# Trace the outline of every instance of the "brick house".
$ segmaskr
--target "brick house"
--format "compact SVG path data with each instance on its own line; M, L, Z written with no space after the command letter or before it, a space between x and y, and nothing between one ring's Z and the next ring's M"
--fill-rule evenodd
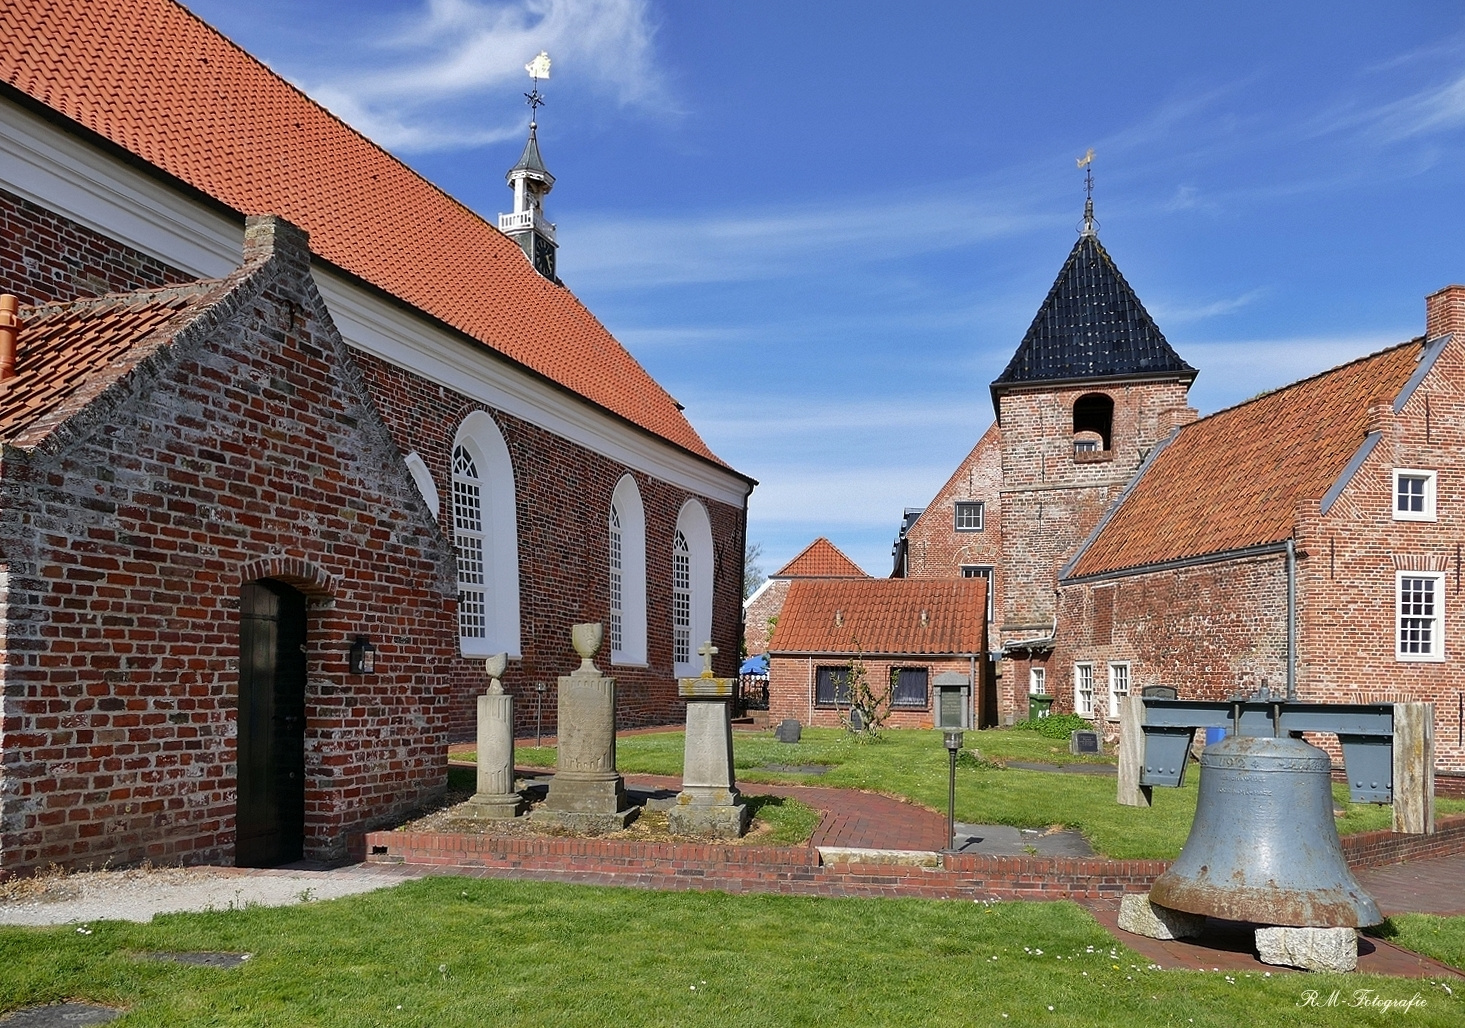
M772 722L792 717L807 725L836 726L848 708L847 669L856 655L863 662L869 684L878 693L889 687L891 698L890 728L971 727L982 715L974 708L972 684L986 653L985 582L979 579L936 580L849 578L810 578L792 580L769 646L769 715Z
M991 670L1000 722L1022 717L1029 691L1054 694L1057 707L1102 719L1116 714L1118 696L1149 685L1173 686L1186 696L1222 697L1266 683L1312 700L1425 699L1436 703L1436 750L1440 769L1462 769L1460 710L1465 698L1458 661L1450 653L1445 608L1458 583L1459 514L1452 503L1465 487L1458 395L1465 383L1457 339L1465 328L1465 289L1453 286L1428 298L1425 336L1199 420L1185 399L1196 372L1174 352L1098 240L1089 208L1084 229L1012 360L991 387L998 419L918 518L902 524L895 573L925 580L977 575L991 579Z
M510 176L515 208L493 227L335 118L172 0L65 0L0 9L0 289L20 299L17 375L5 389L1 571L7 574L0 757L0 874L48 863L281 859L239 837L249 648L269 634L279 665L264 676L304 675L305 704L288 748L304 784L303 815L263 814L310 857L342 853L348 837L443 787L447 739L470 736L485 655L509 652L505 689L519 694L574 668L568 625L601 620L609 630L601 662L618 680L622 724L666 723L682 717L675 677L700 671L695 648L711 638L721 675L736 673L747 494L755 484L713 455L675 402L558 279L543 198L552 184L533 132ZM364 658L375 674L350 673Z
M745 646L749 656L767 652L769 637L782 609L791 581L803 579L868 579L869 575L825 537L819 537L760 585L758 589L744 602L744 620Z

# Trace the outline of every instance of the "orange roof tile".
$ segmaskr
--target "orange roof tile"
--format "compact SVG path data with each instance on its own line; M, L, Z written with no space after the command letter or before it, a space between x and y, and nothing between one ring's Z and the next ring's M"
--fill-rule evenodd
M770 653L954 654L971 654L983 651L986 607L985 581L981 578L930 580L866 579L795 580L791 583L769 646Z
M868 574L857 565L825 537L818 537L770 578L807 578L811 577L856 578L869 578Z
M204 280L193 284L126 294L114 294L67 303L20 307L16 376L0 385L0 441L25 445L38 441L38 432L49 430L139 361L170 340L201 306L212 300L220 280Z
M314 253L622 418L698 456L725 466L706 446L672 399L569 290L540 278L509 238L342 122L172 0L37 0L0 6L0 80L242 214L280 214L309 232Z
M1301 500L1320 499L1337 480L1365 438L1369 407L1393 402L1418 366L1422 340L1414 340L1347 364L1186 425L1155 457L1066 575L1081 577L1279 542L1292 535L1295 507Z

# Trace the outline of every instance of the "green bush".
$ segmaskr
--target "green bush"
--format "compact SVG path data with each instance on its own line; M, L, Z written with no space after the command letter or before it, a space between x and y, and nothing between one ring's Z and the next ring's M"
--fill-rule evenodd
M1045 737L1055 739L1067 739L1074 730L1092 730L1094 726L1090 720L1076 714L1064 714L1015 722L1011 727L1020 730L1034 731Z

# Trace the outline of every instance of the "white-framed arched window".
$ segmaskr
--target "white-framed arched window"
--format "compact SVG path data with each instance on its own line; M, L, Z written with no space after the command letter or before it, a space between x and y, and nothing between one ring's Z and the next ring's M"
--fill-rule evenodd
M458 567L460 652L467 657L485 656L505 651L514 658L521 656L519 578L514 477L509 451L497 425L487 413L475 410L464 420L455 438L452 456L452 519Z
M713 543L709 518L703 505L695 500L688 500L679 511L673 542L672 564L673 578L673 656L674 674L678 677L694 677L702 672L697 650L711 638L713 582Z
M640 494L634 478L628 474L620 478L613 493L609 519L610 639L612 664L643 665L647 662L646 573L645 518Z

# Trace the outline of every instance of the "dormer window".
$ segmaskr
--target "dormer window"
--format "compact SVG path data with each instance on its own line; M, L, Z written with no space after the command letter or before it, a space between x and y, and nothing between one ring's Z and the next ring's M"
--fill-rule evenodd
M1432 522L1436 520L1436 472L1416 469L1393 469L1393 519L1404 521L1423 521Z

